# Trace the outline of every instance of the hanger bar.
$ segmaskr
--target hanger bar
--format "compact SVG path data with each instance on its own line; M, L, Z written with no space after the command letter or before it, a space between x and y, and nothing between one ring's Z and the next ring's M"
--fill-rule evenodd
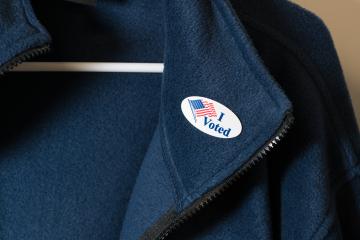
M24 62L13 68L11 71L16 72L112 72L145 73L162 73L164 69L164 63L145 63L115 62Z

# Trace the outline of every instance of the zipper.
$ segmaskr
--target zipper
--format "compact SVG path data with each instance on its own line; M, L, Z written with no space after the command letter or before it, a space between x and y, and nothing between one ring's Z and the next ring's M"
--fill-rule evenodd
M259 149L253 157L241 168L229 177L222 183L214 189L206 194L200 199L182 213L163 231L159 235L156 239L159 240L164 240L169 237L171 233L178 229L181 225L204 209L221 195L225 193L227 189L237 182L240 178L243 175L250 169L255 166L258 162L266 157L285 136L295 121L293 115L290 111L286 116L281 126L276 133L263 147ZM2 75L6 72L10 71L16 66L35 57L49 52L50 48L49 43L42 46L30 49L18 55L0 67L0 75Z
M1 66L0 67L0 75L2 75L6 72L8 72L12 70L12 69L20 64L33 58L37 56L42 55L50 51L50 45L48 44L46 44L39 47L32 48L25 51L17 55L13 58Z
M196 201L193 205L184 211L169 225L158 235L157 240L165 240L176 230L184 223L204 209L211 203L217 199L218 197L226 192L226 190L236 183L240 178L243 175L268 155L285 136L294 123L294 117L292 112L288 112L282 124L275 134L263 147L259 149L253 157L242 167L229 177L222 183L214 189L209 192L204 196L200 199Z

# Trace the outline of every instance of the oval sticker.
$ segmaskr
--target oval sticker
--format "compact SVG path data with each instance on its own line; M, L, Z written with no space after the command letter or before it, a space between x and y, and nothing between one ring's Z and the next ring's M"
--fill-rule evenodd
M240 121L236 115L229 109L225 106L211 99L203 97L197 96L191 96L184 99L181 104L181 108L182 112L187 120L196 128L201 131L209 135L220 138L232 138L237 137L241 133L242 129L242 125Z

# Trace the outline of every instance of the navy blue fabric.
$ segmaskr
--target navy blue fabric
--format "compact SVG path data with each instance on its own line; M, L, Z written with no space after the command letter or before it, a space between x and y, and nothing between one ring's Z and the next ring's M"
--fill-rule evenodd
M0 122L0 239L154 239L197 201L245 165L278 130L289 113L293 112L296 123L284 140L264 159L254 166L220 197L169 236L174 239L358 239L360 234L356 226L360 221L359 135L339 63L329 34L321 21L310 13L284 0L237 1L147 0L115 1L108 0L98 1L97 7L60 0L50 1L7 0L0 2L0 63L4 64L25 51L51 42L52 51L33 60L39 61L106 61L165 62L164 74L86 73L5 73L0 84L2 118ZM180 109L181 100L189 96L204 96L222 103L234 112L242 122L243 130L238 137L231 139L215 138L196 129L187 122Z

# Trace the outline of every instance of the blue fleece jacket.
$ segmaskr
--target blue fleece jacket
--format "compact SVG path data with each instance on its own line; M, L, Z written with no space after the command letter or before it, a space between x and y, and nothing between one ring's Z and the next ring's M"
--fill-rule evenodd
M360 239L360 139L340 65L330 36L324 24L312 14L285 0L164 0L160 1L140 0L117 1L98 0L96 5L77 3L71 0L2 0L0 4L0 72L4 72L0 84L0 240L58 240L214 239ZM164 74L96 73L22 73L8 72L13 66L24 61L64 61L165 62ZM234 138L218 138L199 130L184 117L182 101L191 96L203 96L227 107L241 122L242 132ZM198 108L189 101L195 120L207 117L197 115Z

